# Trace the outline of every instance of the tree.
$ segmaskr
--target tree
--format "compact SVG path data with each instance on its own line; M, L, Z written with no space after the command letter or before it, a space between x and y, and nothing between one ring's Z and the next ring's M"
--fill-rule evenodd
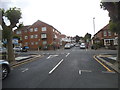
M18 28L19 28L23 25L19 23L19 19L21 18L21 12L20 8L13 7L15 8L11 8L5 11L4 9L0 8L0 12L2 13L2 23L0 23L2 27L3 30L2 31L3 34L2 34L4 41L6 39L7 40L7 44L8 56L8 61L11 62L15 60L14 54L12 41L13 37L13 28L17 27ZM4 20L5 17L9 20L10 24L11 25L7 25L5 22L5 18Z
M84 37L85 42L89 42L91 39L91 34L87 33L86 33Z
M81 38L77 35L75 36L76 42L77 43L78 43L80 39Z
M120 62L120 2L101 2L101 8L103 8L103 9L108 11L109 13L110 20L109 25L110 30L118 34L118 48L117 59L119 64Z

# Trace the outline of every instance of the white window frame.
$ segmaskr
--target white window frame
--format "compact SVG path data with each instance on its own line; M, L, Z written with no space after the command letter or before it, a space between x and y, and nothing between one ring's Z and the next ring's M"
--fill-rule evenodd
M34 28L34 31L37 32L38 30L38 28Z
M28 45L28 42L25 42L25 45Z
M42 27L42 31L47 31L47 28L46 27Z
M26 39L28 39L28 36L23 37Z
M47 44L47 41L43 41L42 44L45 45Z
M33 32L33 28L30 28L30 32Z
M47 34L41 34L41 38L47 38Z
M108 36L111 36L111 31L108 31Z
M38 37L37 33L35 36L34 34L34 38L38 38Z
M15 34L21 34L21 30L19 30L15 32L17 33Z
M106 36L107 36L107 31L103 31L103 35Z
M35 42L36 45L38 45L38 42Z
M31 42L31 45L34 45L34 42Z
M34 39L34 35L30 35L31 40L33 37Z

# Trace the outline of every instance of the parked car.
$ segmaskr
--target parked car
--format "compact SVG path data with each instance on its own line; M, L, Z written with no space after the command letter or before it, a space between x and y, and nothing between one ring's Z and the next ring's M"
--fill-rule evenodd
M29 47L28 46L24 46L22 49L23 52L27 52L29 49Z
M71 44L67 44L63 47L66 49L70 49L71 48Z
M86 47L85 43L81 43L80 45L80 49L86 49Z
M0 53L6 53L7 51L8 50L4 47L0 47Z
M17 52L23 51L22 50L22 48L18 46L19 47L14 47L13 50Z
M0 60L0 65L2 68L2 79L4 79L9 75L10 71L11 71L9 62L4 60Z

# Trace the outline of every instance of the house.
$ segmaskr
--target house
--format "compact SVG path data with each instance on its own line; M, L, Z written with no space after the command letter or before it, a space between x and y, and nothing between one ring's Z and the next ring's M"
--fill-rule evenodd
M48 49L59 48L60 46L60 37L61 33L56 29L52 26L46 23L39 20L37 21L31 25L25 26L21 27L23 28L17 29L14 31L14 34L20 36L20 42L19 40L20 46L24 47L22 46L27 46L31 49L38 49L38 47L43 49L48 48L46 49L50 48Z
M111 46L117 46L118 45L117 41L118 35L117 34L110 31L109 28L109 24L107 24L107 25L97 32L92 39L93 40L93 44L97 43L98 44L101 46L107 47L107 48Z

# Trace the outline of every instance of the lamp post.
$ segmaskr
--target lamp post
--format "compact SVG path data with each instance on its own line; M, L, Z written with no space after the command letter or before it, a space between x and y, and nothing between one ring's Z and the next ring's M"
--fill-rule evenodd
M95 33L95 17L93 17L93 23L94 35Z

